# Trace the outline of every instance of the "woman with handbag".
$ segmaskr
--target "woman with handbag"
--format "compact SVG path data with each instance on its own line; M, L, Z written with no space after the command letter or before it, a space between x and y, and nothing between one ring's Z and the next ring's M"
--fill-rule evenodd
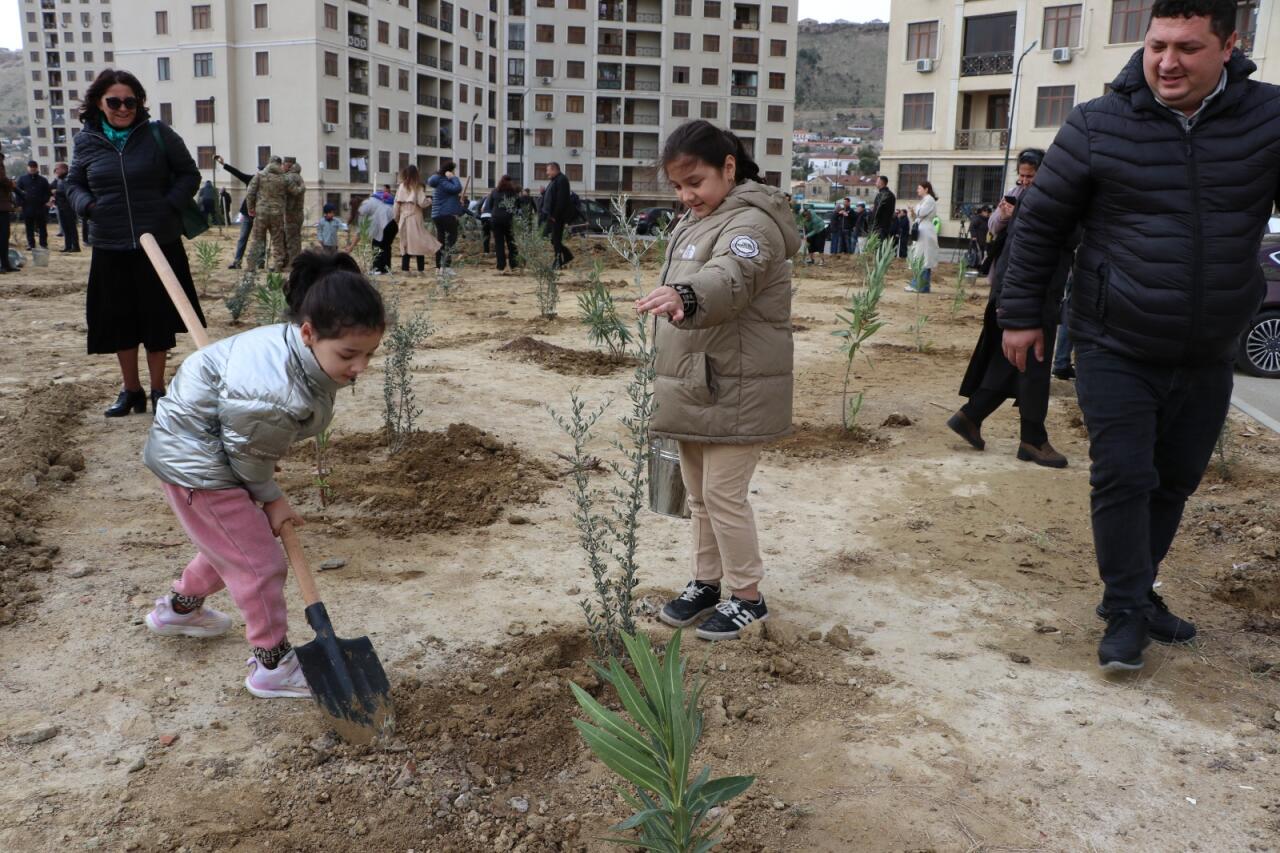
M108 418L146 412L147 398L139 374L138 346L146 347L152 409L165 392L165 360L184 325L139 242L142 234L152 233L203 323L182 239L187 227L199 234L199 212L192 200L200 181L199 172L182 139L168 127L151 121L145 106L146 93L134 74L109 68L100 73L86 93L79 114L84 128L75 138L74 154L67 180L69 198L77 215L88 221L93 245L86 306L89 354L116 354L120 365L123 389L105 414ZM186 226L192 212L196 219Z
M924 181L917 186L917 193L922 202L914 209L915 221L912 230L915 255L921 259L919 278L914 280L905 288L908 292L930 293L931 275L939 260L939 250L937 212L937 197L930 182Z

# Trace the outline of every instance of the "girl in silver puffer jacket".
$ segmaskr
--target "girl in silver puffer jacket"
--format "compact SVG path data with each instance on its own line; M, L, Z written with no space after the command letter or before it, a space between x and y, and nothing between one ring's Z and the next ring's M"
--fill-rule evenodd
M275 466L294 442L320 434L332 420L335 394L366 369L387 325L382 300L349 255L307 252L295 259L287 288L291 322L262 327L220 341L187 358L159 404L144 452L144 463L161 479L167 500L198 551L171 590L146 617L146 625L157 634L211 637L226 633L231 618L203 604L206 597L226 587L245 618L247 638L254 650L245 686L258 697L308 697L309 690L288 640L284 585L288 567L276 538L283 523L303 524L274 480Z

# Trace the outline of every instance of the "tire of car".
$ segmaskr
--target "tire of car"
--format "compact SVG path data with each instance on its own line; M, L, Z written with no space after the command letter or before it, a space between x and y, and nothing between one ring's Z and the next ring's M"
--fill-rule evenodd
M1270 378L1280 378L1280 311L1263 311L1255 317L1242 337L1237 362L1244 372L1254 376Z

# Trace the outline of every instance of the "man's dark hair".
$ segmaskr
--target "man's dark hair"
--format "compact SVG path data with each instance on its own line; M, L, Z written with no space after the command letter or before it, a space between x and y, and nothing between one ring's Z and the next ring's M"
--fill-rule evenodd
M889 179L886 175L881 175L876 179L879 181L883 181L886 187L887 187L889 183Z
M554 167L557 171L561 171L561 167L559 163L554 161L550 161L547 165L551 167Z
M1211 30L1220 40L1223 45L1236 29L1237 4L1234 0L1156 0L1152 9L1151 18L1176 18L1209 17Z

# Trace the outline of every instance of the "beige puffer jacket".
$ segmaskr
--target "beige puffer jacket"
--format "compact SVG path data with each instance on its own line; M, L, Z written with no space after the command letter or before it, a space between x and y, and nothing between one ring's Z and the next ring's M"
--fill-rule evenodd
M701 220L686 213L672 232L660 285L689 285L697 299L697 310L678 324L660 321L656 337L656 409L651 425L655 434L684 441L735 444L759 443L787 435L792 429L793 347L790 315L792 278L789 260L802 245L786 195L776 188L749 181L736 186L715 211Z

